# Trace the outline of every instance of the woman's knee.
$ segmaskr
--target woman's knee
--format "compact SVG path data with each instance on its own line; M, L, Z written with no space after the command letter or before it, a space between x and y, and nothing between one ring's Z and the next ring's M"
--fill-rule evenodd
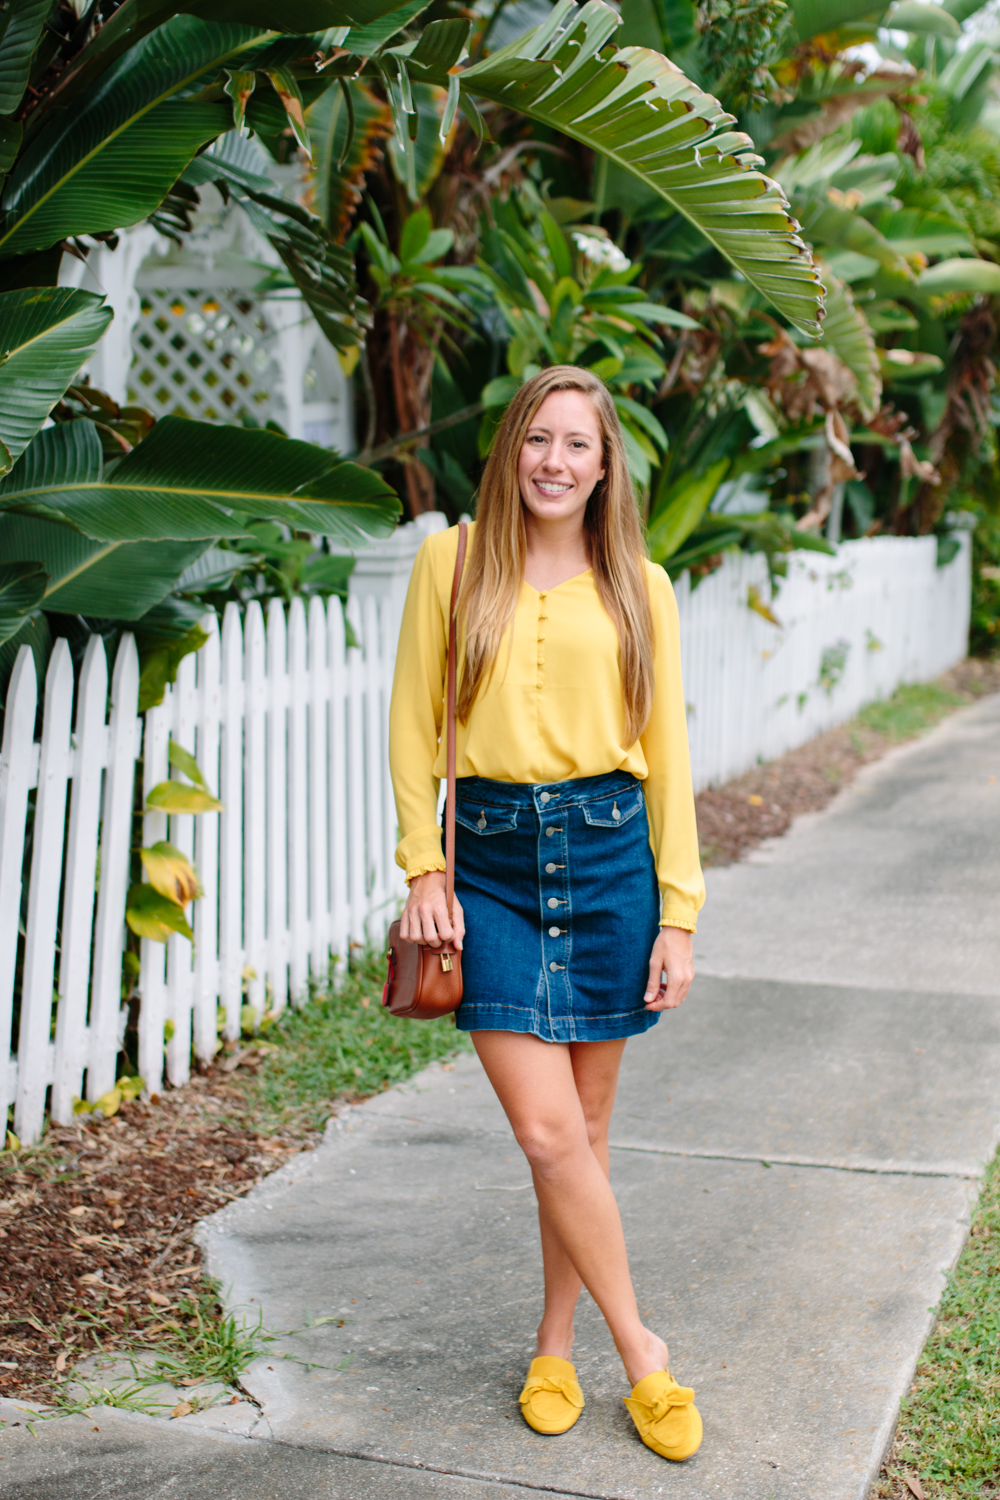
M531 1119L515 1127L516 1139L531 1166L542 1173L559 1169L561 1165L569 1162L583 1150L590 1149L588 1139L579 1125L568 1125L564 1122Z

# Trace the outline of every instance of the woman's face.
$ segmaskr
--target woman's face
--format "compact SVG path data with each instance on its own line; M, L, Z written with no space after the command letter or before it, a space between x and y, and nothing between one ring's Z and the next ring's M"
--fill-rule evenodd
M603 448L598 417L591 400L580 390L552 392L539 407L525 436L518 462L518 477L521 496L528 511L541 521L566 521L578 516L581 521L589 498L595 486L604 476Z

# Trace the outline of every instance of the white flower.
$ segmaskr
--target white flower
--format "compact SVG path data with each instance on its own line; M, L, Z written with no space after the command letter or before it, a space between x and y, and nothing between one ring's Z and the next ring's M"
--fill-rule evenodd
M579 251L591 264L601 267L608 267L615 272L622 272L630 268L631 262L611 240L575 231L572 237Z

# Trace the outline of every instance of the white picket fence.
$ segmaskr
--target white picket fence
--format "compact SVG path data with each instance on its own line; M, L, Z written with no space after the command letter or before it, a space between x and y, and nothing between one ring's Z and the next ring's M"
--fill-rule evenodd
M676 586L680 618L683 671L695 789L723 782L763 760L770 760L854 715L864 704L889 695L901 684L928 681L962 659L967 651L971 586L969 534L962 533L957 557L938 568L936 538L875 538L841 544L835 557L809 552L792 553L787 576L770 606L779 627L748 607L752 588L760 600L769 603L766 562L761 554L729 554L721 568L693 588L686 573Z
M270 603L266 620L258 605L203 622L210 638L197 655L186 657L162 705L138 717L138 659L130 636L118 650L109 697L104 645L92 638L76 685L67 642L57 642L46 676L40 745L35 742L37 686L32 654L22 648L9 686L0 765L0 1039L11 1038L26 838L31 837L17 1052L0 1071L0 1107L15 1102L15 1131L25 1143L41 1134L48 1090L53 1120L68 1122L77 1094L94 1101L113 1086L128 1013L122 1002L124 911L133 848L136 763L143 751L143 795L169 776L169 738L193 753L224 811L194 816L146 812L140 840L145 846L167 837L196 864L204 894L192 905L195 946L176 935L165 945L143 940L140 959L139 1068L150 1092L187 1080L192 1054L207 1061L216 1049L219 1006L226 1038L238 1038L244 998L261 1014L299 1000L353 944L380 940L404 887L393 857L397 831L386 757L388 700L402 592L418 541L444 519L431 516L401 532L360 566L346 616L361 646L347 648L342 605ZM965 654L969 611L969 544L965 536L957 559L938 570L933 539L878 539L842 545L836 558L799 553L773 607L779 627L747 608L751 588L768 598L763 558L735 555L693 591L686 576L677 587L695 784L721 781L851 716L865 702L941 672Z
M343 608L337 600L268 608L227 609L220 632L212 615L202 622L210 637L198 654L186 657L162 705L137 718L138 660L130 635L119 647L106 723L107 671L103 642L91 639L81 673L72 734L73 668L67 644L58 641L47 674L40 746L35 744L36 684L32 654L22 649L9 688L0 771L0 1036L10 1038L26 826L33 829L17 1055L0 1074L0 1107L15 1101L15 1131L24 1143L39 1137L49 1084L53 1120L70 1121L75 1095L95 1100L112 1087L127 1016L121 997L125 902L134 836L132 813L137 758L143 748L143 795L170 776L170 737L194 755L224 811L191 815L144 814L142 844L168 838L195 862L204 893L192 906L195 944L175 934L165 945L143 939L140 960L139 1069L151 1093L161 1088L164 1066L171 1085L188 1079L191 1055L208 1061L216 1049L218 1007L225 1009L224 1035L239 1037L242 1004L277 1012L329 977L331 957L344 959L350 943L380 939L403 886L393 856L397 830L386 763L387 712L395 642L383 628L384 606L352 598L346 616L362 647L346 648ZM37 786L33 820L29 816L29 791Z

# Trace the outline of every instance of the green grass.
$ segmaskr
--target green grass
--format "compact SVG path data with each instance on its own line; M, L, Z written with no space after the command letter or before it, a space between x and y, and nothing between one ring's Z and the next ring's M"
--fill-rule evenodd
M401 1020L388 1014L380 1005L386 964L382 951L370 951L353 959L350 970L336 991L317 995L300 1009L287 1011L263 1036L273 1046L252 1078L238 1072L256 1128L262 1131L321 1128L328 1117L333 1099L371 1095L412 1075L429 1063L472 1048L467 1034L456 1030L451 1016L435 1022Z
M950 1279L933 1330L922 1354L913 1386L901 1410L894 1461L887 1466L890 1476L902 1478L902 1470L917 1474L932 1500L981 1500L1000 1495L1000 1152L987 1172L968 1242Z
M934 682L924 684L905 686L897 690L890 698L872 703L861 711L854 722L893 741L901 741L918 735L921 731L938 723L956 708L963 706L968 700L943 688Z

